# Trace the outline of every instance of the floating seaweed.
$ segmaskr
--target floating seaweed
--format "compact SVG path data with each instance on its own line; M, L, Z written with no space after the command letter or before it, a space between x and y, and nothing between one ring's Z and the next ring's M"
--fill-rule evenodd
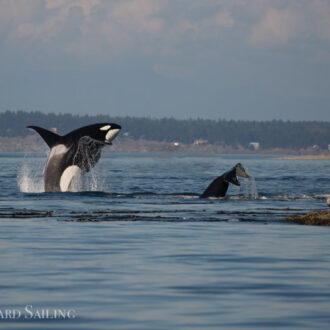
M292 216L283 220L287 221L292 222L304 225L313 225L326 226L330 226L330 211L314 211L304 215Z

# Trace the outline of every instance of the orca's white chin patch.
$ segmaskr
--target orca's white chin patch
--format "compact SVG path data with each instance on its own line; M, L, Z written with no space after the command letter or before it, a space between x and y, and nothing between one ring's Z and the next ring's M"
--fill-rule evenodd
M81 169L76 165L71 165L65 169L61 176L60 183L60 188L62 192L64 192L68 191L69 188L73 178L81 174Z
M120 130L121 129L112 129L108 131L105 137L105 143L110 144L118 134Z

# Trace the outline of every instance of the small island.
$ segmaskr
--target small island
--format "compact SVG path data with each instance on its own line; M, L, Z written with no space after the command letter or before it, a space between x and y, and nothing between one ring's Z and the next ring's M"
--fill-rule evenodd
M285 218L284 221L293 222L298 224L307 225L329 226L330 226L330 210L326 210L328 211L314 211L304 215L296 216L292 216L288 218Z

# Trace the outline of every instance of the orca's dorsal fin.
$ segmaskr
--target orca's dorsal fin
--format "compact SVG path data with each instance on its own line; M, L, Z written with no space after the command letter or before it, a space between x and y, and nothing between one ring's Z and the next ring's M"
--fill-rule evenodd
M28 126L28 128L30 128L36 131L40 135L50 148L60 143L61 136L55 133L37 126Z

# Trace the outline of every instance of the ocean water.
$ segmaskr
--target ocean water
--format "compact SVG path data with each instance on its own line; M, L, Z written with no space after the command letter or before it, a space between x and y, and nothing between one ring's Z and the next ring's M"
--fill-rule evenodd
M279 156L249 155L104 153L94 171L75 183L73 191L65 193L43 193L42 174L47 154L0 153L0 160L0 329L257 329L330 329L330 228L306 226L286 223L281 220L288 216L327 208L324 196L330 193L330 163L326 160L282 160ZM253 179L240 179L241 187L230 186L225 199L198 199L199 195L214 178L234 166L237 162L241 162Z

